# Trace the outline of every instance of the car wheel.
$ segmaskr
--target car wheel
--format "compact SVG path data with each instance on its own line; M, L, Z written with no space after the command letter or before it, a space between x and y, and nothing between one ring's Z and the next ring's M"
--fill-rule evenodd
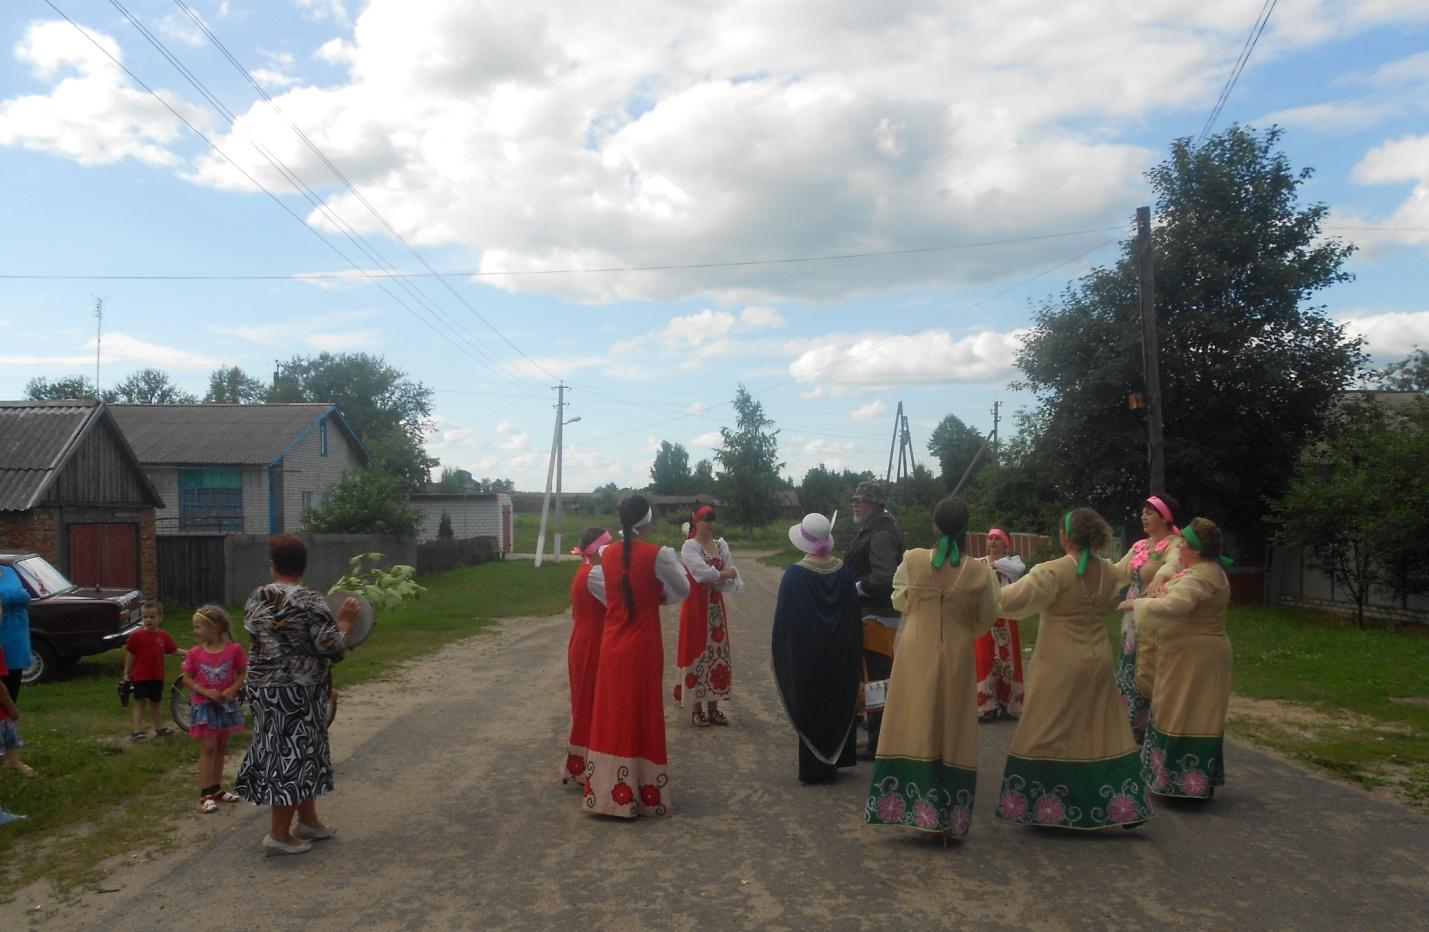
M52 647L46 642L32 638L31 662L24 670L21 677L21 683L28 685L46 682L54 678L58 667L58 659Z

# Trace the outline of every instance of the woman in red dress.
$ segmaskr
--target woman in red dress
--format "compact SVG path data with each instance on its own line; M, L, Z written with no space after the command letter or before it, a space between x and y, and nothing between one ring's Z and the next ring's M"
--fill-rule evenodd
M567 751L562 770L562 782L583 781L587 756L590 717L594 694L605 613L605 606L589 591L587 578L595 567L600 549L611 541L610 534L601 528L593 527L583 531L579 546L571 552L582 557L583 563L577 570L571 588L573 626L568 648L568 665L572 719Z
M716 513L711 505L701 505L691 516L688 537L681 550L681 559L691 579L691 592L682 605L677 659L678 680L674 689L675 698L683 708L692 708L691 724L699 727L728 725L729 721L717 703L730 700L732 677L731 647L728 632L728 618L723 594L737 592L743 586L726 541L715 537Z
M660 606L682 600L689 592L688 578L674 550L641 541L639 535L654 519L646 498L632 494L619 508L623 539L604 548L600 565L587 576L587 589L607 605L591 717L583 797L585 808L595 813L630 818L640 815L666 816L671 810L663 710L663 648L660 626Z
M1020 641L1016 619L997 618L990 631L974 640L977 684L978 718L979 722L991 722L1001 716L1015 721L1021 717L1024 691ZM1009 586L1027 571L1020 556L1011 552L1011 536L1005 528L994 527L987 532L987 562L995 570L1001 586Z

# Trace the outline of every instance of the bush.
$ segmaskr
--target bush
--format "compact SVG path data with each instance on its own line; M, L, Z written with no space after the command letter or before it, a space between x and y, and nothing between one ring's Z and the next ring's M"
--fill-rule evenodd
M306 513L304 529L311 533L385 534L406 538L415 537L421 525L422 513L406 503L407 487L402 480L376 469L368 469L346 473L340 482L332 487L324 504Z

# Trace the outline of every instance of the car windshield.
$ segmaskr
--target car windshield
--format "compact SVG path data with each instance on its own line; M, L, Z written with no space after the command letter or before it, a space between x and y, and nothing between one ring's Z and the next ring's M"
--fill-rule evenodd
M72 583L59 571L41 557L31 557L15 563L16 570L36 596L42 597L52 595L74 588Z

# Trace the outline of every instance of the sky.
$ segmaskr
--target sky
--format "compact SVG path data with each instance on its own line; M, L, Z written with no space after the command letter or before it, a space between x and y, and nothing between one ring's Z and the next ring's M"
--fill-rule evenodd
M1020 335L1038 304L1117 252L1150 192L1142 173L1206 124L1267 0L1089 0L1060 9L1039 0L714 2L407 0L10 0L0 15L0 399L20 397L29 378L95 373L96 300L104 299L100 384L152 365L201 396L212 368L234 364L266 380L276 360L324 351L377 353L435 391L430 451L443 463L539 490L545 483L558 381L568 385L564 488L643 485L660 440L686 445L694 462L711 454L738 385L746 385L780 428L780 454L795 481L816 464L884 472L897 405L903 403L920 463L932 428L950 412L981 432L1033 399L1009 388ZM1213 126L1281 124L1291 164L1315 168L1302 199L1331 205L1326 232L1357 244L1349 281L1318 297L1384 363L1429 340L1429 0L1279 0Z

